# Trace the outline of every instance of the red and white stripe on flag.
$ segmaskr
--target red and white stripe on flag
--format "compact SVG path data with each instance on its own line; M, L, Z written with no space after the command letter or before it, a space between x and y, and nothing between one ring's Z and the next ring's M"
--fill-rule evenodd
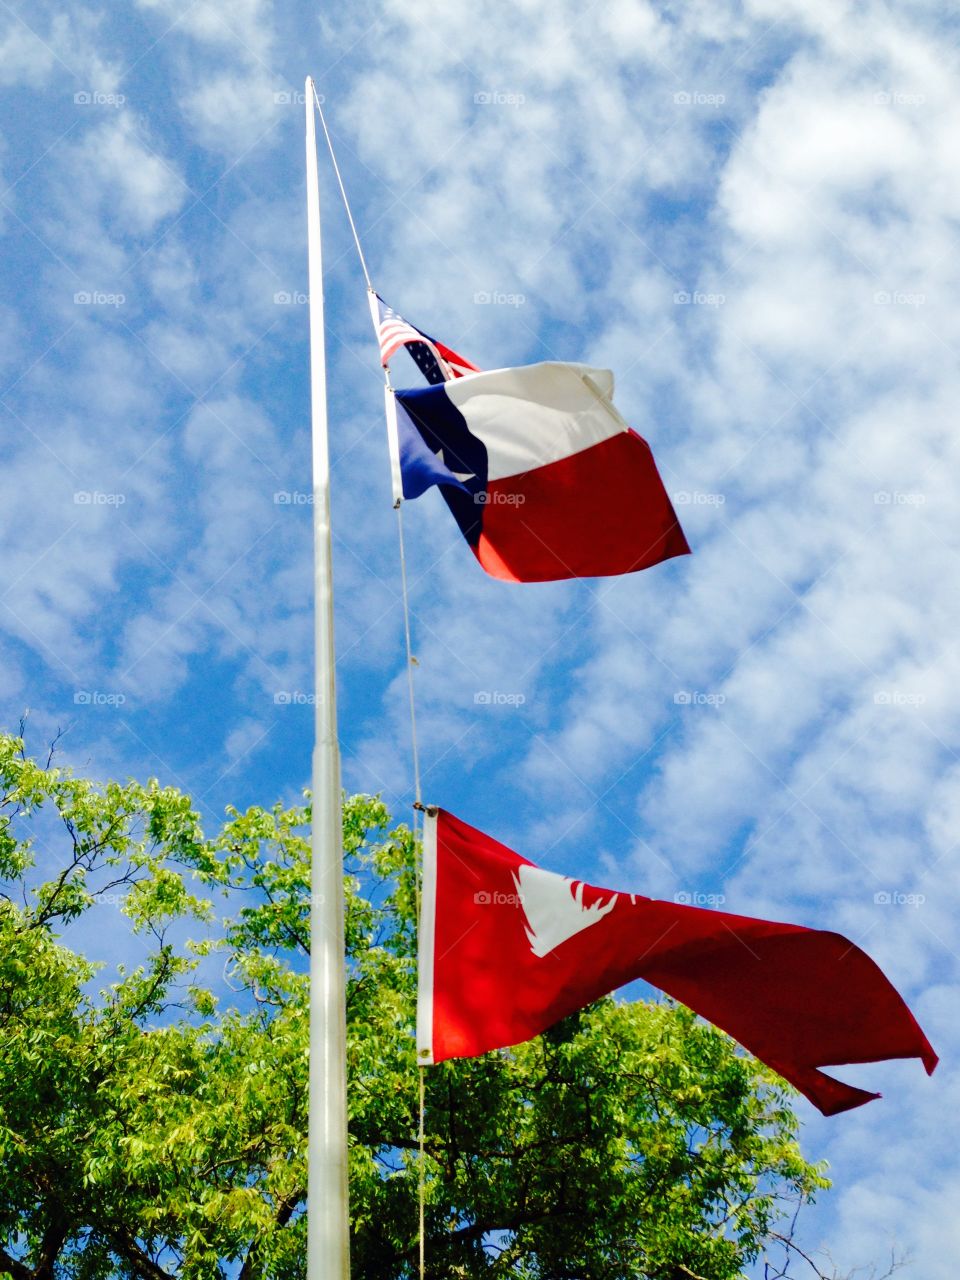
M402 347L409 348L414 359L430 382L448 381L479 371L478 367L447 346L419 330L391 308L377 294L371 294L371 306L379 340L381 364L386 367L394 354Z
M823 1114L835 1114L880 1096L838 1081L820 1070L822 1066L919 1057L931 1073L938 1058L903 1000L871 958L838 934L609 891L544 870L443 810L430 810L424 827L424 868L419 944L417 1056L426 1065L511 1046L537 1035L562 1018L632 980L642 978L723 1029L805 1095Z
M428 339L400 316L391 313L389 317L381 322L378 327L378 336L382 363L386 365L391 357L402 347L413 342L426 342L431 348L436 358L444 363L437 347Z

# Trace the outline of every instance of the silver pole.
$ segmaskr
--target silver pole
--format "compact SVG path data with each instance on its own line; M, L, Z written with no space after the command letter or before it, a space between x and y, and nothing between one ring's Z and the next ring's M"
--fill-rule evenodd
M312 841L309 1030L308 1216L307 1280L349 1280L349 1219L347 1157L345 966L340 765L337 733L330 498L320 216L313 83L309 76L305 83L307 193L315 579L315 741L312 766Z

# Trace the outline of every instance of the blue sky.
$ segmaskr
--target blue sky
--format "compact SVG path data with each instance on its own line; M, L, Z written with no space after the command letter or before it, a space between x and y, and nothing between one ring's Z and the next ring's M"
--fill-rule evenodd
M484 577L435 492L406 508L425 793L546 866L636 892L722 896L726 909L839 929L867 948L906 995L944 1060L932 1081L913 1063L849 1070L848 1078L885 1089L885 1100L827 1123L802 1102L807 1154L831 1160L837 1187L801 1223L805 1247L829 1246L841 1270L906 1250L923 1280L952 1280L960 1165L945 1117L957 1113L957 829L960 807L956 482L958 130L956 30L932 6L756 0L664 6L629 0L600 4L354 3L346 13L267 1L154 0L62 10L39 1L0 6L0 236L0 419L4 438L0 682L7 728L29 707L29 744L39 752L61 726L65 758L97 777L154 775L191 791L212 830L225 807L297 798L309 775L311 626L308 395L302 86L307 71L318 79L376 286L390 304L485 368L556 357L613 368L620 410L650 440L696 554L640 575L605 582L514 587ZM411 779L396 548L377 359L358 265L328 168L322 163L340 698L345 785L383 793L401 818L409 814Z

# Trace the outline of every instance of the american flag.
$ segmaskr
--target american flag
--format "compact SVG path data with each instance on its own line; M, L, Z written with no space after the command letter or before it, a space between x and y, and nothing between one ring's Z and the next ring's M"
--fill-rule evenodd
M377 294L378 318L378 332L382 365L386 367L390 359L400 347L405 346L429 383L437 384L478 371L478 367L446 346L418 330L392 309Z

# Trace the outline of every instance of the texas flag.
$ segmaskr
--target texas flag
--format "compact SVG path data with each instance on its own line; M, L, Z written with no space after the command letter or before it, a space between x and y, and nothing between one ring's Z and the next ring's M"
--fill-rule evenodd
M571 1013L632 980L641 977L719 1027L793 1085L827 1116L880 1097L824 1074L822 1066L919 1057L930 1074L939 1060L905 1003L875 963L853 943L838 934L609 891L544 870L443 810L428 810L424 831L424 867L419 937L418 1054L421 1064L477 1055L528 1040Z
M612 403L613 374L573 363L546 362L527 366L466 374L423 388L395 392L395 428L403 497L411 500L437 484L481 566L494 577L516 583L624 574L690 552L647 443L622 418Z

